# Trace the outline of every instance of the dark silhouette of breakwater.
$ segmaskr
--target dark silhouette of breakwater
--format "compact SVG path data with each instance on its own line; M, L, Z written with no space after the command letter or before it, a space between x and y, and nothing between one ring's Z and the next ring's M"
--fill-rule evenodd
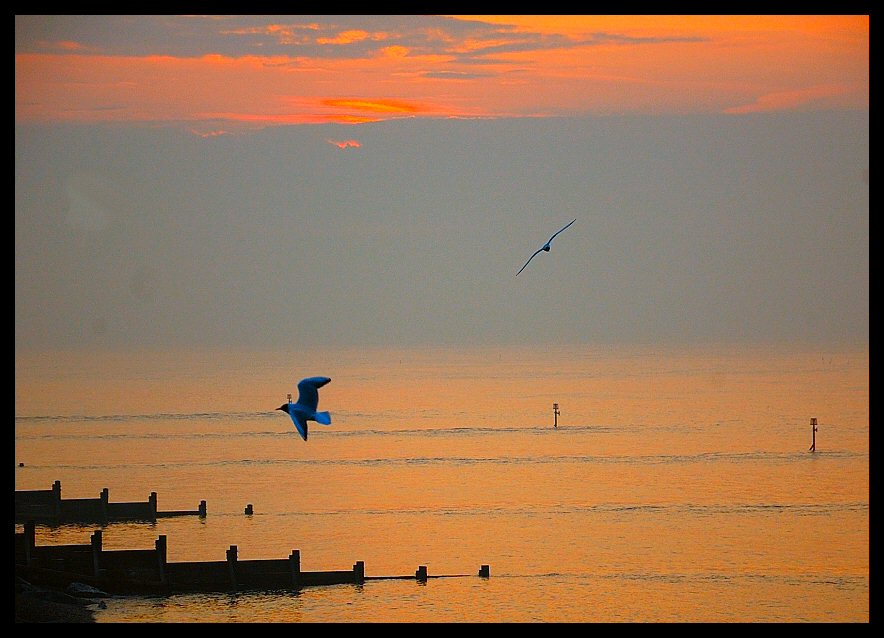
M206 517L206 500L201 501L197 510L157 511L157 492L151 492L146 502L110 502L108 488L104 488L98 498L61 499L61 481L55 481L50 490L15 490L15 522L20 523L30 520L48 523L87 522L106 522L122 520L143 520L152 521L164 517L192 515L202 517Z
M131 593L218 592L257 589L294 589L306 586L345 584L363 584L366 580L409 579L425 583L429 578L462 577L468 574L428 576L427 566L421 565L413 575L399 576L366 576L364 562L358 560L349 570L301 571L300 550L293 550L286 559L239 560L237 545L230 545L224 561L168 562L167 557L167 537L161 534L151 549L121 550L104 550L102 530L95 530L89 544L44 546L36 544L36 522L30 520L24 524L24 531L15 533L15 555L16 575L28 581L43 585L66 586L73 582L81 582L109 593L125 594ZM490 574L489 565L481 565L478 576L487 578Z

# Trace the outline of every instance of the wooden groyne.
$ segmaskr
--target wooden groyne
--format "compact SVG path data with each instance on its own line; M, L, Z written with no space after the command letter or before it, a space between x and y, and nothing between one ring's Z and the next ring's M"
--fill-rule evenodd
M108 488L103 489L98 498L61 499L61 481L55 481L50 490L15 490L15 521L20 523L30 520L59 523L64 522L105 522L121 520L141 520L154 521L158 518L190 515L206 517L206 500L201 501L197 510L157 511L157 492L151 492L146 502L110 502Z
M361 584L368 580L403 578L424 582L429 578L446 576L429 576L426 566L420 566L413 576L366 576L364 561L356 561L350 569L322 571L301 571L300 550L293 550L286 559L239 560L237 545L230 545L224 561L168 562L167 557L167 540L165 535L159 535L153 548L137 550L104 550L101 529L92 534L89 544L42 546L36 545L36 522L27 521L23 532L15 534L15 562L17 575L32 582L63 586L76 582L82 582L110 593L224 592L241 590L296 589L301 587L342 584ZM489 577L489 565L481 565L478 576ZM447 577L468 576L463 573Z

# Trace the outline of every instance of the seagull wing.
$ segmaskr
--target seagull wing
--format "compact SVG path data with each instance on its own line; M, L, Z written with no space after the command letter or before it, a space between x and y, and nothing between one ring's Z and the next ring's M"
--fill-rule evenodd
M516 276L521 273L528 264L533 258L535 256L543 250L544 249L540 248L528 259L521 269L517 272Z
M295 412L290 415L294 424L302 439L306 441L308 437L308 427L307 422L300 413Z
M301 380L298 384L298 388L299 394L297 403L306 410L312 413L317 410L319 398L318 389L331 381L329 377L311 377ZM306 426L304 432L306 434Z
M570 222L558 231L552 235L552 237L548 240L547 245L549 245L555 237L566 229L572 224L576 221L576 218Z

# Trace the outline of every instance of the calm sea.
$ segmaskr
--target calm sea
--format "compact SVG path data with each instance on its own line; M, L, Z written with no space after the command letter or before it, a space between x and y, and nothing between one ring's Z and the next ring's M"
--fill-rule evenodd
M283 558L299 548L303 570L347 569L361 559L367 576L407 575L426 564L430 575L466 575L427 581L388 580L286 591L111 598L98 622L869 622L869 361L868 348L763 346L482 348L401 350L52 352L16 354L15 489L46 489L60 479L63 498L95 498L106 486L112 501L144 501L156 491L160 510L194 509L206 499L208 516L160 519L155 523L37 526L37 544L84 543L101 527L106 549L150 549L159 534L167 535L169 561L224 560L227 547L237 545L240 559ZM320 393L320 408L332 412L332 426L312 425L305 443L278 407L304 376L332 377ZM817 450L811 454L811 418L818 419ZM475 576L481 564L490 564L490 579ZM560 406L555 428L553 402Z

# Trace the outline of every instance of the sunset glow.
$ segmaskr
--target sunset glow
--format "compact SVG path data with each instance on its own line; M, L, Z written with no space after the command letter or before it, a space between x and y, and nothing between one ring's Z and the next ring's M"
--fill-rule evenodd
M536 117L623 113L744 113L778 110L869 108L869 16L468 16L446 17L397 16L387 19L369 16L337 16L333 24L291 17L291 22L259 24L260 17L224 18L129 16L119 18L121 30L131 32L125 42L104 41L76 23L66 38L54 40L42 33L38 17L21 18L16 27L15 82L15 118L17 122L120 122L169 123L217 120L248 127L327 122L360 123L400 117ZM171 25L192 28L201 34L190 47L167 48L164 37Z
M323 101L323 104L334 107L343 108L349 108L361 111L367 111L375 113L415 113L422 110L419 106L402 101L392 100L371 100L349 99L328 99Z
M803 623L869 622L870 15L63 15L15 15L14 80L16 622L70 622L123 623ZM60 593L70 583L88 583L106 593L106 604L61 605L30 588Z

